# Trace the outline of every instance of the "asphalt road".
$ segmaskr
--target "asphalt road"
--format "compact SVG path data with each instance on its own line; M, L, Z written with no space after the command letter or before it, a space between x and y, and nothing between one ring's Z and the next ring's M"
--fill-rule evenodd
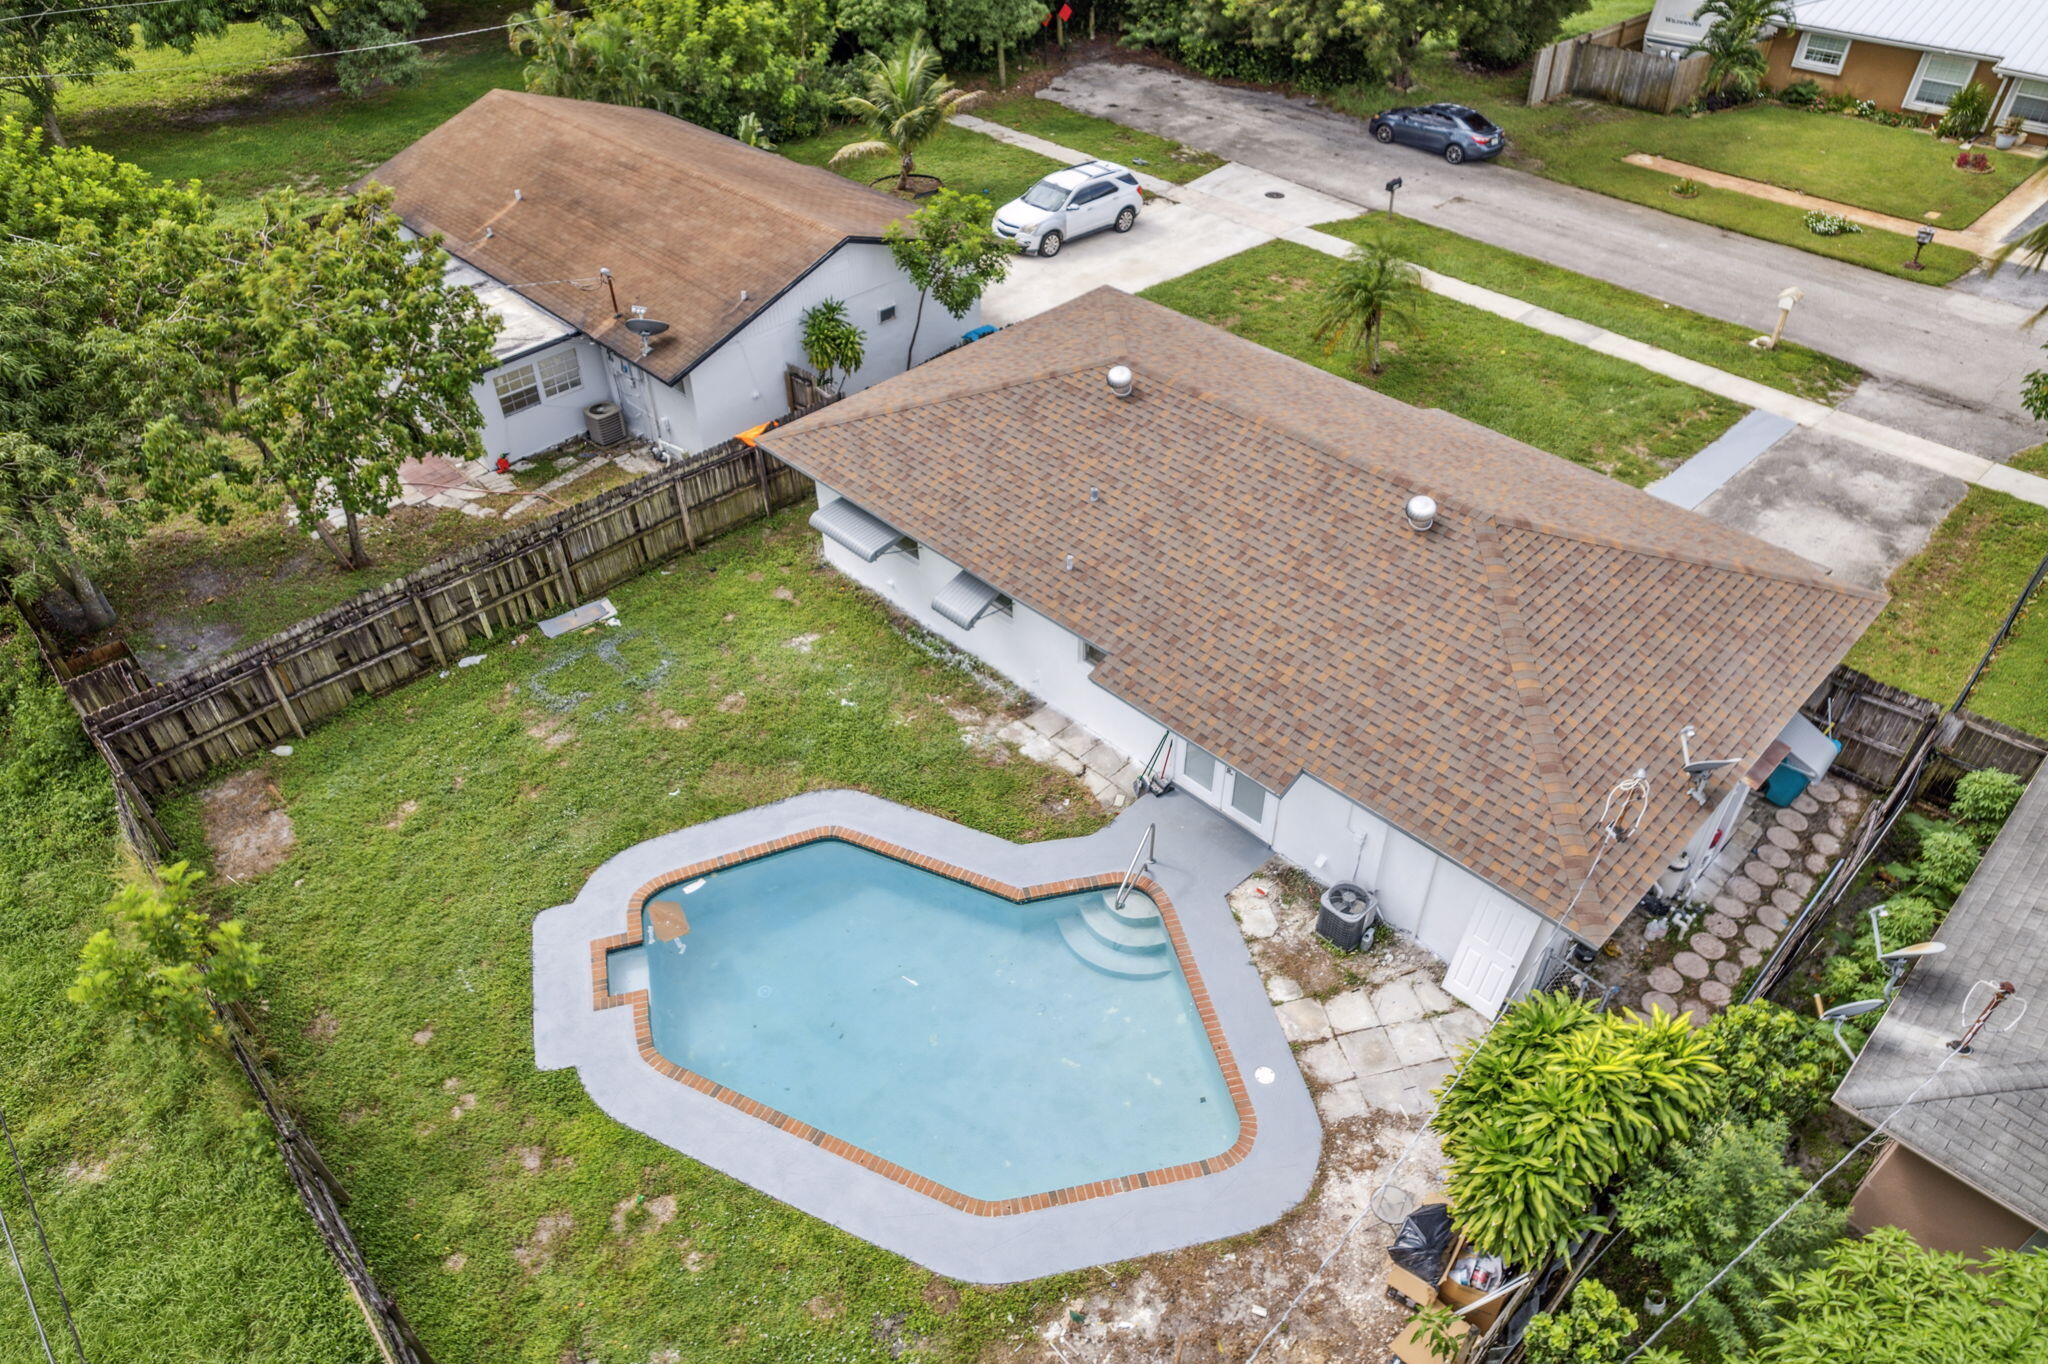
M1787 336L1857 364L1872 377L1841 405L1850 412L1999 461L2048 438L2048 428L2025 414L2017 399L2025 373L2047 366L2048 322L2038 334L2027 329L2030 310L1969 289L1939 289L1898 279L1490 164L1454 167L1414 149L1377 145L1359 120L1273 93L1220 86L1147 66L1097 63L1070 70L1042 92L1066 105L1187 143L1365 207L1385 206L1384 181L1403 178L1397 209L1403 214L1717 317L1769 330L1780 290L1791 284L1805 290Z

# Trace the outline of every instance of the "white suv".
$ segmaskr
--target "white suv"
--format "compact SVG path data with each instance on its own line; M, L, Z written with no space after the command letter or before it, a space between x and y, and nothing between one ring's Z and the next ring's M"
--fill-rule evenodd
M1023 251L1049 257L1056 255L1065 242L1105 229L1129 232L1142 208L1142 196L1136 175L1123 166L1103 161L1092 161L1058 171L1042 179L1023 196L1004 205L995 214L994 229L998 235L1016 242Z

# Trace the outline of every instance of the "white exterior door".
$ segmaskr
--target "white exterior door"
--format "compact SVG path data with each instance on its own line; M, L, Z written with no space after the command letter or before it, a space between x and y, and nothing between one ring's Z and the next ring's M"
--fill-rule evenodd
M1181 740L1180 784L1270 843L1277 815L1278 799L1258 783L1244 776L1196 745Z
M1495 1015L1511 990L1534 937L1540 918L1489 887L1473 914L1447 969L1443 984L1445 990L1490 1018Z

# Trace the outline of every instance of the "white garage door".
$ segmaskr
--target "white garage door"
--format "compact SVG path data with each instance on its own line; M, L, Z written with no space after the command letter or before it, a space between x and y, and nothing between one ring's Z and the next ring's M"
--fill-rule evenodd
M1540 923L1539 917L1490 887L1474 912L1447 970L1443 989L1491 1018L1505 1001Z

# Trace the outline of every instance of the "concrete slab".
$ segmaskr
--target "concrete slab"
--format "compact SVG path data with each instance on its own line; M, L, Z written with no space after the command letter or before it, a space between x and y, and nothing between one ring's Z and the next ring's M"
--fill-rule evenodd
M1648 485L1646 491L1661 499L1687 509L1694 509L1783 437L1795 430L1798 424L1789 418L1754 409L1716 440L1662 478Z
M1396 1069L1405 1064L1395 1053L1385 1029L1369 1029L1340 1035L1335 1043L1345 1060L1350 1072L1360 1078Z
M1398 979L1380 987L1372 994L1372 1005L1381 1023L1389 1025L1422 1019L1425 1011L1412 980Z
M1274 1012L1284 1035L1290 1043L1304 1043L1328 1040L1332 1035L1330 1022L1321 1003L1315 1000L1303 998L1279 1005Z
M1353 1032L1378 1026L1380 1021L1365 990L1353 990L1336 995L1325 1003L1326 1014L1331 1027L1337 1033Z
M1145 798L1110 826L1084 838L1019 845L860 792L828 791L807 794L648 840L610 859L592 874L573 903L542 912L532 924L535 1062L541 1070L574 1067L592 1100L614 1119L836 1226L947 1276L983 1283L1012 1282L1191 1245L1254 1230L1289 1211L1312 1186L1322 1135L1316 1110L1226 904L1226 895L1270 855L1258 841L1187 795ZM822 825L849 826L1012 884L1033 884L1084 874L1120 872L1144 824L1157 822L1159 855L1151 873L1177 906L1186 942L1247 1088L1258 1129L1251 1150L1239 1163L1212 1174L1026 1213L985 1217L958 1210L651 1070L638 1054L630 1008L595 1009L591 997L589 944L623 929L627 901L638 887L678 866ZM1323 1043L1346 1074L1350 1066L1333 1043Z
M1386 1039L1394 1055L1404 1067L1427 1064L1444 1060L1447 1055L1447 1049L1432 1024L1425 1019L1389 1025L1385 1030Z
M983 322L1006 327L1105 285L1133 293L1237 254L1270 239L1271 233L1184 203L1155 198L1148 202L1130 233L1103 232L1072 242L1055 257L1019 256L1011 260L1008 278L988 290L982 301Z

